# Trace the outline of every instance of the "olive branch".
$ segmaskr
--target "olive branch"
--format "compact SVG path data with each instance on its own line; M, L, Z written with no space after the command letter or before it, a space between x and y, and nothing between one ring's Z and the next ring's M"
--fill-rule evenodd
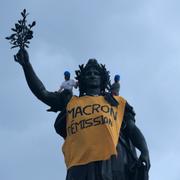
M36 24L36 22L34 21L30 24L27 25L27 21L26 19L29 14L29 13L26 12L26 9L24 9L21 13L22 17L23 18L17 21L19 22L15 23L15 28L11 28L11 29L13 32L14 33L7 37L5 39L9 40L11 45L12 45L11 49L14 48L18 47L23 48L29 48L28 44L30 44L30 40L33 38L33 34L32 27L34 27Z

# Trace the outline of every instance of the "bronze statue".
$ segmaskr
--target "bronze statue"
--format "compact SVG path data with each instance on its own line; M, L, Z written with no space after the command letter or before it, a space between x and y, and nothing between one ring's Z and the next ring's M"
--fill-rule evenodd
M135 114L132 107L127 102L125 99L119 96L113 96L109 91L111 86L109 73L106 69L104 65L100 64L94 59L90 59L86 65L79 66L79 70L76 71L76 79L78 80L79 90L79 96L74 96L70 93L66 92L61 93L57 92L48 92L35 73L30 63L27 51L23 48L21 48L15 57L15 61L22 65L28 86L36 97L43 102L51 107L50 110L55 112L60 111L55 123L56 132L64 138L65 142L63 146L63 151L67 168L67 175L66 180L147 180L150 167L149 151L144 136L135 124ZM136 154L135 148L139 149L141 153L139 158Z

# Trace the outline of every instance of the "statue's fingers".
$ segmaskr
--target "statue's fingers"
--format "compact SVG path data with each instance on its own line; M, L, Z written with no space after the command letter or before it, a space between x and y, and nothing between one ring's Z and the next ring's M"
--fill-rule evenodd
M23 53L22 55L22 51L19 50L17 54L16 53L16 57L17 61L18 59L22 59Z

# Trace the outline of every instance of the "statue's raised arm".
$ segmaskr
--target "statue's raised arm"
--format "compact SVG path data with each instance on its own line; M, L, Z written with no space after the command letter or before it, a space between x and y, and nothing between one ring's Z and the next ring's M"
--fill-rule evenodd
M68 97L70 98L70 94L69 96L66 95L66 98L63 97L61 93L55 92L51 92L47 91L45 87L41 81L36 74L29 60L29 56L27 51L24 49L20 49L16 55L14 57L15 61L19 63L22 67L29 87L34 95L40 100L46 104L50 106L53 111L61 111L64 107L66 104L66 102L64 101L68 100Z

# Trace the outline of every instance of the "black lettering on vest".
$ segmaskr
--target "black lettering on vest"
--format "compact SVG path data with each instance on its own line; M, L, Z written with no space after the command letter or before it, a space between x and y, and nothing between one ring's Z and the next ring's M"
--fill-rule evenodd
M72 112L72 118L74 118L75 113L74 115L75 109L76 108L72 108L72 109L67 111L69 115L70 113L70 116Z
M78 123L79 122L74 123L76 124L76 128L78 131L78 127L81 129L85 128L84 127L84 122L86 121L82 120Z
M84 129L85 127L85 120L81 120L80 123L81 121L81 129Z
M86 124L85 128L87 128L93 126L92 118L85 120L85 126Z
M112 121L109 117L108 124L112 127L113 126L112 123Z
M75 122L74 121L71 125L71 133L74 134L77 132L77 127Z
M75 111L75 116L76 118L79 113L82 117L83 113L82 110L80 106L78 106Z
M114 110L111 106L110 111L110 115L113 116L114 120L117 120L117 110L115 113Z
M109 106L105 105L103 106L101 106L101 111L103 111L105 113L109 113Z
M104 116L97 116L99 117L95 117L93 121L94 121L94 126L100 125L102 121L103 117Z
M93 104L92 107L92 114L96 113L94 112L99 112L100 104Z
M85 115L90 115L91 114L91 112L90 113L87 112L88 111L87 108L89 108L92 107L92 105L88 105L83 108L83 112ZM87 110L87 111L86 110Z
M108 118L104 116L102 122L102 124L108 124Z
M68 127L67 130L69 137L72 133L71 132L71 127Z
M109 118L105 116L103 117L102 118L102 124L107 124L111 126L112 128L112 120Z

